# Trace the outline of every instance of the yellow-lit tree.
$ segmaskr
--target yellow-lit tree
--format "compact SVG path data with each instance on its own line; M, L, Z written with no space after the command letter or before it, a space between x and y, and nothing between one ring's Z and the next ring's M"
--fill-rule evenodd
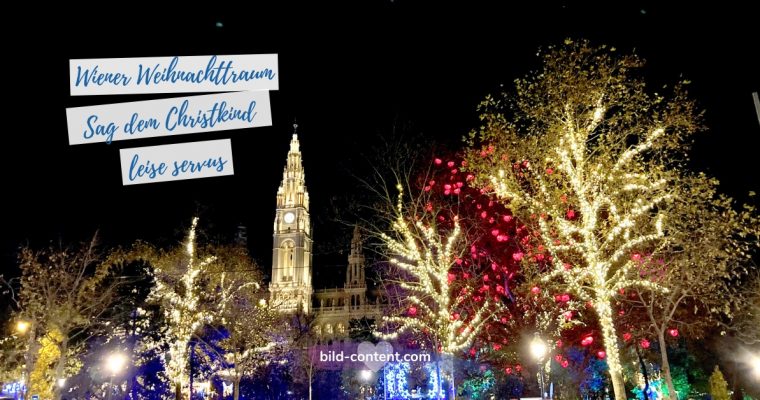
M84 342L99 329L105 326L114 313L111 307L119 299L118 288L128 282L118 275L119 267L117 260L100 252L95 235L90 241L74 247L53 246L40 250L26 246L19 252L19 264L22 274L19 280L6 281L0 277L0 281L8 290L15 307L14 320L25 327L16 333L24 338L26 343L24 351L25 375L35 377L38 388L49 384L52 398L61 398L61 385L54 384L76 373L79 367L77 358L82 354ZM42 383L41 379L47 379L46 383Z
M614 48L592 46L585 42L567 40L564 46L548 48L543 54L543 68L517 81L515 93L488 97L481 105L482 126L471 134L472 151L468 159L478 184L487 191L495 193L533 231L532 256L540 254L551 260L543 279L564 285L567 291L593 307L601 325L609 370L617 400L626 399L612 308L620 291L631 288L650 288L667 291L639 273L635 254L642 248L658 249L669 241L668 221L672 214L675 189L687 175L695 185L708 185L709 179L687 173L685 152L691 135L701 129L701 114L686 94L687 81L676 84L667 96L647 92L643 81L637 74L644 61L634 55L618 55ZM534 257L525 257L522 262L534 262Z

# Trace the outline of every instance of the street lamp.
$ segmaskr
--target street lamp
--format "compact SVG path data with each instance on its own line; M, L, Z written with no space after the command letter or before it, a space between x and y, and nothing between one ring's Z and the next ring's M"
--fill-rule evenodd
M367 395L368 394L371 393L371 385L368 385L373 375L373 372L369 370L360 370L359 376L362 382L359 389L360 390L361 398L364 399L368 398ZM365 394L366 390L367 394Z
M760 356L752 356L750 362L752 368L755 376L759 381L760 379Z
M546 344L542 341L537 332L530 344L530 350L534 358L536 358L538 364L540 375L540 380L541 400L545 399L545 394L544 373L542 363L543 358L547 352L547 348Z
M366 382L370 380L372 376L372 371L368 370L362 370L360 374L361 379Z
M27 337L27 344L23 355L26 365L29 366L33 355L37 352L36 337L34 329L30 329L32 328L31 322L23 320L18 320L15 327L16 331L21 335L25 335L29 333ZM27 394L27 388L22 383L23 393L22 398L26 398ZM27 370L30 374L32 372Z
M114 376L120 373L126 364L127 360L126 356L120 353L111 353L106 360L106 365L107 369L111 372L110 376L109 385L109 389L107 397L108 400L111 400L114 387L113 382Z
M16 325L16 328L17 332L23 335L24 334L29 330L31 324L28 322L23 320L19 320Z

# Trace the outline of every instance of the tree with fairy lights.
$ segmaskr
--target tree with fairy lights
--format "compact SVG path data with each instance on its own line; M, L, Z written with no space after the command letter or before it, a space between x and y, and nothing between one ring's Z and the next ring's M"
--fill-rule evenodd
M182 399L182 387L188 384L188 364L190 356L189 343L200 327L213 320L213 315L204 305L205 295L203 280L207 278L203 272L217 257L206 251L200 252L196 242L196 230L198 221L197 217L192 220L184 245L165 250L144 242L137 242L121 257L128 261L143 260L151 266L154 284L148 297L149 302L159 305L165 319L164 340L169 348L165 360L165 372L174 389L176 400Z
M626 334L656 339L659 345L662 373L671 398L682 398L689 393L675 393L666 342L679 338L682 333L698 339L711 327L726 324L733 319L735 311L743 309L745 297L740 283L746 276L753 252L759 246L760 223L753 207L747 206L740 212L733 209L733 199L717 194L717 181L697 177L683 179L680 186L673 187L672 215L666 224L669 234L668 240L655 242L656 246L642 248L631 256L641 276L669 290L665 291L652 287L643 286L621 294L619 315L622 325L632 327Z
M223 356L226 362L226 368L220 373L233 382L233 399L238 400L240 396L240 382L245 377L251 377L258 373L265 364L278 356L281 352L284 339L278 336L275 327L282 318L270 308L266 300L268 294L261 283L263 278L262 272L249 256L245 248L238 246L216 246L214 252L215 260L206 267L206 285L209 298L206 308L215 310L215 322L225 334L219 345L224 352Z
M392 265L381 274L385 285L393 295L400 310L393 310L383 319L378 336L384 339L394 339L406 333L417 337L419 343L440 354L449 356L465 352L471 355L477 354L476 345L494 345L497 350L506 343L506 336L499 332L511 318L508 306L514 299L509 287L513 285L520 254L514 242L525 233L508 211L467 184L473 178L458 171L463 162L447 161L436 158L432 168L424 176L406 185L411 196L403 197L403 185L398 185L399 196L392 214L391 233L379 233ZM442 377L439 365L436 375ZM454 379L451 375L452 388Z
M410 306L399 315L387 315L382 318L382 329L375 334L383 339L395 339L406 332L421 334L428 340L433 350L437 353L449 355L466 349L470 346L490 315L493 304L489 299L484 299L473 315L454 316L464 298L454 300L450 288L449 271L464 251L461 228L459 221L453 220L451 230L445 237L435 226L427 225L422 221L407 217L404 211L402 194L400 192L398 203L398 215L391 234L382 233L381 237L393 256L391 263L408 276L406 279L400 279L395 283L405 295L405 302ZM440 378L440 362L438 362L438 375ZM402 185L397 187L402 193Z
M590 303L599 319L616 400L625 400L625 391L614 320L613 307L621 290L647 288L666 292L667 288L641 275L633 255L643 248L658 248L669 243L672 233L668 223L684 216L674 212L674 201L686 178L694 185L709 185L709 179L688 172L685 166L689 137L702 128L701 114L686 94L687 81L676 84L667 96L646 92L643 80L634 74L644 63L637 55L617 55L615 48L593 47L588 43L567 40L564 46L548 48L543 54L543 69L517 82L515 95L490 96L480 105L482 126L471 134L472 151L468 159L476 184L497 196L533 231L531 253L549 259L543 281L558 282L581 301ZM701 218L698 213L689 218Z

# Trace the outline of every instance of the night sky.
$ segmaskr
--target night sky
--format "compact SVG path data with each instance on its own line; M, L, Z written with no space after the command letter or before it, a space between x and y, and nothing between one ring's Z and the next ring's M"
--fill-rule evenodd
M232 235L238 222L248 225L251 253L268 271L271 260L271 239L276 192L288 147L293 121L297 118L312 208L317 269L329 270L331 261L320 266L320 257L335 255L336 246L346 238L346 228L330 220L330 201L354 194L358 186L351 177L369 147L394 128L453 145L478 123L475 107L482 98L538 66L537 49L573 37L613 45L626 53L634 50L648 60L647 76L652 88L676 81L682 75L692 81L691 93L707 111L708 132L696 138L694 165L721 179L727 193L744 200L748 191L758 189L757 146L760 130L750 94L760 88L756 16L749 6L700 6L693 2L678 7L640 4L598 7L582 2L495 7L464 1L448 6L401 1L358 1L346 6L331 2L311 2L309 6L250 2L245 10L221 2L201 7L185 4L181 9L159 10L133 5L113 13L91 8L71 9L69 15L38 11L6 16L3 84L6 107L3 118L3 202L6 212L2 224L0 272L15 274L15 252L20 244L44 245L49 241L75 242L87 239L98 228L105 244L127 244L136 239L179 241L182 237L180 230L198 212L211 233ZM280 90L271 94L273 127L69 147L64 108L175 96L68 96L68 59L75 58L279 53ZM232 138L235 176L129 186L121 184L118 148Z

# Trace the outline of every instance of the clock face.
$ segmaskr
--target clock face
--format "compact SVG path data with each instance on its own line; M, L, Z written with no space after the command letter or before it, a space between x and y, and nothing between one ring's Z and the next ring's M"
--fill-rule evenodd
M284 215L284 219L285 223L291 223L294 221L295 217L294 213L290 212L289 212Z

